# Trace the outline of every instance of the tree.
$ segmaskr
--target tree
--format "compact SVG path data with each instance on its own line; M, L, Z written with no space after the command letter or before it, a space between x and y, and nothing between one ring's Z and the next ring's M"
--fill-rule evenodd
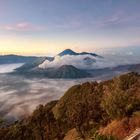
M140 106L140 101L136 98L134 94L132 94L128 91L124 91L120 89L115 89L115 90L108 94L104 96L102 101L101 106L105 112L109 115L109 117L113 119L115 118L119 118L127 116L131 116L133 113L134 112L138 110Z

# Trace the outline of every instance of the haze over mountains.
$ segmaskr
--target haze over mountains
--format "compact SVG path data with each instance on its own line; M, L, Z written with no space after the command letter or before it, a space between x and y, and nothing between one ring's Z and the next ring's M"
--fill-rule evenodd
M113 75L115 76L119 74L129 72L135 68L135 71L139 71L139 67L135 64L139 64L139 61L133 62L126 59L119 60L119 58L115 60L116 59L109 59L107 58L94 53L83 52L81 53L74 52L73 50L67 49L66 49L54 57L45 57L39 58L24 64L24 65L16 69L14 73L13 74L23 75L36 77L38 76L50 78L85 78L98 76L107 74L112 76Z
M25 56L10 54L8 55L0 55L0 64L4 64L19 63L26 63L30 61L32 61L36 59L42 58L46 58L47 60L51 61L55 58L53 57L44 57L30 56ZM61 56L68 55L91 55L97 57L103 57L101 56L100 56L94 53L90 53L86 52L79 53L75 52L70 49L67 49L58 54L58 56L63 57Z
M77 53L69 49L67 49L60 53L54 57L35 57L34 61L29 61L17 69L9 75L5 74L0 74L1 81L0 85L1 97L1 101L6 103L0 108L0 113L5 115L9 114L8 116L16 117L20 114L24 114L23 108L24 108L26 103L26 110L28 109L30 113L34 109L36 105L40 104L39 100L40 101L43 97L45 101L43 103L52 99L55 99L64 93L65 90L72 85L80 82L81 83L86 81L95 80L101 81L104 80L109 79L117 75L131 71L140 72L140 65L137 63L140 61L129 61L129 59L122 59L120 57L109 59L105 56L103 57L97 54L93 53ZM11 64L9 65L0 65L2 70L7 72L11 72ZM22 96L25 103L22 104L22 101L18 99ZM27 98L31 97L34 96L34 99L29 101ZM30 105L35 106L30 109ZM6 99L10 102L5 102ZM59 88L62 89L60 93ZM84 78L82 79L76 79L78 78ZM50 95L53 93L54 96ZM57 84L59 80L59 84ZM6 62L6 56L5 59ZM12 113L15 112L15 116L14 113Z
M0 56L0 63L3 64L12 64L6 67L5 67L7 71L5 72L12 72L11 74L22 75L32 77L42 77L51 78L68 79L81 78L85 78L101 76L108 75L108 77L116 76L117 75L132 71L139 72L140 70L139 63L139 59L132 58L131 56L127 57L126 57L124 53L124 56L112 56L110 57L106 55L107 56L102 56L95 53L88 52L84 52L78 53L70 49L66 49L53 57L43 56L45 57L27 56L22 56L10 55ZM18 63L23 63L23 66L22 64L18 65ZM2 72L3 74L4 68L2 68ZM13 71L12 68L17 68ZM14 63L17 65L12 65Z
M94 53L83 52L81 53L77 53L69 49L67 49L65 50L57 55L57 56L51 58L49 57L40 58L31 62L27 63L24 65L18 68L17 68L15 73L26 74L36 75L42 75L49 78L82 78L89 77L92 75L85 70L86 69L87 69L89 65L91 65L96 62L96 59L102 59L103 57ZM77 64L80 64L81 62L81 67L77 66ZM85 65L85 69L81 68Z
M39 57L33 56L24 56L9 54L11 55L0 55L0 64L6 64L19 63L26 63L30 61L32 61L38 58Z

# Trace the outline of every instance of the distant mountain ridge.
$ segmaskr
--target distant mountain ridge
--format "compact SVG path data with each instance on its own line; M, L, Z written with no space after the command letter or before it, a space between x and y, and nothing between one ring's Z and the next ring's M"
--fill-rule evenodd
M42 56L44 57L32 56L26 56L18 55L11 54L7 55L0 55L0 64L4 64L19 63L26 63L31 62L31 63L36 60L39 61L36 59L42 59L46 58L46 60L53 61L55 57L54 55L54 57L50 57L46 56L47 57ZM61 57L67 55L75 55L73 56L80 55L90 55L96 57L102 58L103 57L94 53L83 52L79 53L75 52L74 51L70 49L67 49L58 54L57 55Z
M84 52L79 53L75 52L74 51L70 49L67 49L58 54L58 56L71 55L91 55L91 56L103 58L103 57L94 53Z
M110 68L110 67L103 68L97 69L93 69L89 67L95 63L100 59L99 57L101 56L91 53L84 52L80 53L77 53L69 49L67 49L65 50L57 55L58 56L58 58L52 57L42 57L29 62L24 64L24 65L16 69L12 74L16 74L20 75L38 77L38 76L50 78L68 79L79 78L88 78L100 76L111 77L116 76L123 73L135 71L136 72L140 72L140 68L139 64L126 65L122 65ZM66 64L61 63L61 57L63 57L66 55L73 55L73 57L81 55L83 56L78 58L82 60L78 61L79 62L81 61L83 63L89 68L85 69L78 68L78 66L69 64L70 63ZM55 59L58 59L56 62L59 61L59 58L60 57L60 65L51 65ZM98 57L98 59L95 58ZM50 65L50 66L47 65L51 64ZM40 66L43 65L43 67ZM84 56L85 54L85 57L83 57ZM45 64L45 68L44 66Z
M80 53L77 53L69 49L67 49L57 55L59 57L41 57L33 60L16 69L12 74L16 74L20 75L37 77L39 76L43 77L52 78L66 79L81 78L88 78L100 76L107 77L111 77L128 72L140 72L140 65L138 64L123 65L119 65L115 67L110 67L94 69L91 66L95 64L96 67L96 62L102 60L102 58L100 59L96 54L84 52ZM78 58L78 62L74 65L73 65L70 63L62 63L65 62L65 55L73 55L73 60L75 63L75 59ZM78 67L78 63L81 63L85 65L87 67L83 68ZM74 57L81 55L82 55L82 57ZM66 59L70 58L70 59L72 58L68 56ZM97 59L95 58L98 57ZM60 64L55 64L58 63ZM41 66L42 64L42 68Z
M59 56L70 55L76 55L78 54L70 49L67 49L58 54Z
M11 55L0 55L0 64L5 64L18 63L25 63L36 60L37 59L42 57L30 56L24 56L9 54Z
M45 63L45 65L48 65L49 61L50 63L54 61L55 61L55 57L42 57L24 64L24 65L16 69L16 72L13 73L21 74L25 74L25 75L30 73L30 75L39 76L39 75L43 76L42 75L49 78L81 78L90 77L91 75L87 70L83 70L75 66L73 66L70 64L66 64L55 67L50 68L48 67L44 67L40 68L41 64ZM73 57L82 55L83 56L85 55L86 56L81 58L81 60L82 62L88 65L89 65L96 62L96 57L100 58L102 57L94 53L83 52L81 53L74 52L74 51L70 49L67 49L65 50L55 56L64 57L66 55L72 55ZM88 58L87 56L88 54Z

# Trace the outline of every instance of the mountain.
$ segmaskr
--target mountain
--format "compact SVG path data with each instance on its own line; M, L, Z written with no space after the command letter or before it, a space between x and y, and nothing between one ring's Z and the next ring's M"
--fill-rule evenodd
M39 105L35 111L28 117L21 121L18 121L11 125L6 127L0 128L0 139L3 140L53 140L57 139L58 140L87 140L122 140L126 137L133 133L133 131L140 127L140 75L136 73L130 73L123 75L119 76L107 81L99 82L88 82L81 84L72 86L71 88L67 90L65 94L59 100L50 102L45 105Z
M26 72L27 71L31 71L39 66L39 64L43 63L45 60L52 61L53 61L54 58L52 57L41 57L39 58L38 58L32 61L26 63L22 66L16 69L16 71L22 71Z
M19 68L14 72L12 74L22 75L30 77L38 77L42 76L40 77L55 78L63 79L84 78L89 77L92 75L85 70L82 70L75 67L71 65L63 65L57 68L53 68L41 69L37 67L33 67L36 66L38 66L39 60L37 64L37 62L33 63L32 67L31 65L28 66L26 65ZM43 61L45 60L41 60L39 61Z
M58 56L62 56L61 57L65 55L76 55L78 54L70 49L67 49L58 54Z
M75 52L74 51L70 49L67 49L58 54L58 56L63 57L61 56L70 55L90 55L96 57L103 58L103 57L98 55L94 53L83 52L79 53Z
M39 64L44 62L47 59L45 58L41 58L32 62L24 64L24 65L16 69L14 72L13 72L9 74L22 75L29 77L41 77L54 78L58 79L58 78L62 79L66 79L83 78L95 78L100 77L103 79L109 79L115 76L126 73L131 72L140 72L140 68L139 66L140 64L124 65L122 65L114 67L110 67L98 69L80 69L75 67L71 65L64 65L57 67L52 67L43 69L39 67ZM95 63L94 59L86 58L85 63L90 66L91 63Z
M24 56L16 55L10 54L12 55L0 55L0 64L4 64L19 63L27 63L28 67L30 63L28 62L31 62L31 66L35 61L39 61L38 60L46 58L46 60L53 61L54 59L54 57L44 57L28 56ZM86 53L88 52L77 53L71 50L71 49L67 49L58 54L58 56L63 57L61 56L70 55L75 55L73 56L80 55L89 55L102 58L102 57L94 53Z
M42 57L26 63L22 66L16 69L14 73L15 74L21 74L35 76L43 76L51 78L80 78L89 77L93 76L86 71L88 70L83 70L76 68L70 64L61 63L61 61L65 62L64 61L63 59L60 58L66 55L73 55L73 57L75 57L76 60L78 58L74 56L81 55L84 56L85 54L85 57L81 57L80 60L88 66L93 63L96 63L96 59L94 58L92 58L92 56L96 57L100 57L101 56L91 53L83 52L81 53L77 53L69 49L67 49L57 55L56 57ZM59 60L60 62L60 66L57 65L56 62L58 63ZM54 67L49 67L51 66L51 64L56 64L52 66ZM89 57L87 56L88 54L89 56ZM50 63L50 66L47 65L49 65Z
M32 61L33 61L39 58L40 57L31 56L27 56L13 55L0 55L0 64L5 64L18 63L26 63Z
M46 70L45 75L46 76L50 78L60 78L63 79L61 78L65 79L70 78L68 79L75 78L84 78L92 76L85 70L82 70L75 67L71 65L64 65L60 67L52 70L51 68L51 71L47 72Z
M96 59L88 57L86 57L83 59L84 61L87 65L92 65L90 64L96 63Z
M137 64L132 67L128 69L131 71L138 72L140 73L140 64Z
M27 76L39 77L41 76L49 78L65 78L69 79L78 78L89 78L94 77L94 78L98 77L102 77L104 79L108 79L114 76L128 72L140 72L140 64L124 65L122 65L114 67L109 67L97 69L90 69L90 66L95 64L96 67L96 61L101 61L98 59L95 58L97 57L92 57L92 55L96 55L95 54L83 52L84 53L77 53L69 49L67 49L60 53L59 56L55 57L41 57L29 62L18 68L12 73L10 74L15 74ZM77 63L73 63L74 65L75 66L71 65L71 61L67 60L65 60L62 58L61 57L68 54L71 55L73 55L72 59L74 60L72 61ZM79 63L83 65L84 65L84 69L78 68L79 64ZM86 56L83 57L78 57L78 61L76 56L81 54ZM68 63L65 62L69 61L68 62ZM88 53L88 57L87 55ZM70 61L70 65L69 63Z

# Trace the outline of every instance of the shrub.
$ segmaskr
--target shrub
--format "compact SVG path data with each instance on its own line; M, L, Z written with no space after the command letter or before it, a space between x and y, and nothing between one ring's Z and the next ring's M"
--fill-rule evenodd
M106 113L108 114L111 119L124 117L127 116L131 116L135 111L139 110L140 106L140 102L133 94L129 94L131 93L118 89L115 89L115 90L107 95L105 95L102 101L101 106Z
M0 120L0 127L4 122L4 121L1 117Z
M114 79L115 85L115 87L117 87L122 90L127 90L133 86L137 84L139 75L138 73L130 72L132 73L121 75L121 76Z

